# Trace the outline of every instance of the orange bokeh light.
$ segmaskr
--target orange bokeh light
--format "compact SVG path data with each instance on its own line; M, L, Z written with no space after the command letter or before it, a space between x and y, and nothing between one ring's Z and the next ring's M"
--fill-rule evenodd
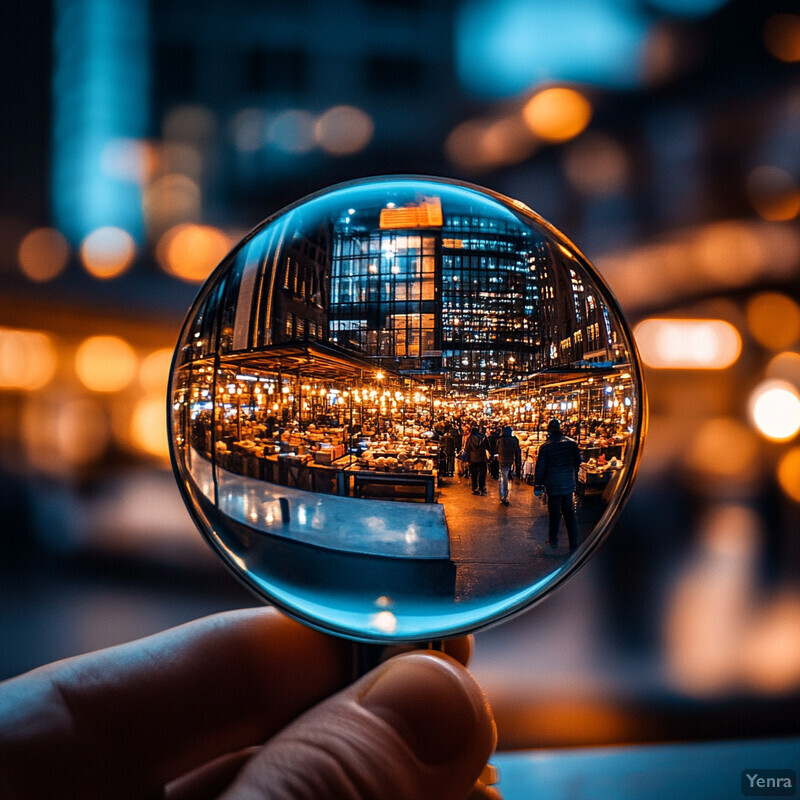
M764 219L768 221L788 221L794 219L800 212L800 188L792 176L786 171L774 166L761 166L756 168L748 175L747 184L749 197L754 210Z
M754 433L746 426L734 418L724 417L716 417L706 421L692 438L687 451L687 463L694 469L704 474L729 480L740 478L747 480L751 479L754 465L758 458L759 443Z
M169 457L167 425L164 398L152 396L145 396L138 401L133 411L130 426L130 433L133 444L139 449L151 455L165 458Z
M342 156L352 154L363 150L369 143L372 138L374 130L374 123L372 119L364 110L348 105L340 105L329 109L316 120L314 127L315 139L322 149L333 155Z
M779 483L783 492L796 502L800 504L800 447L793 447L784 455L778 465L777 474Z
M139 379L143 389L149 394L165 397L169 380L169 375L173 352L171 348L164 348L152 352L143 359L139 372Z
M108 393L119 391L127 386L134 377L137 365L136 355L132 347L125 341L117 336L91 336L83 341L76 352L75 363L76 373L83 384L92 391Z
M187 175L170 173L147 185L143 200L146 214L150 227L154 226L162 231L173 225L189 222L199 217L201 206L201 191L197 182Z
M582 132L588 125L592 115L592 107L588 99L578 91L565 87L551 87L537 93L527 101L522 111L523 118L530 131L537 137L548 142L562 142L573 138Z
M174 227L167 231L158 242L156 253L157 259L166 272L188 282L198 283L204 281L217 264L222 260L230 248L229 238L216 227L192 224L183 224Z
M747 302L746 311L748 328L754 339L763 346L775 350L782 350L792 345L800 336L800 306L789 296L775 292L763 292L755 295Z
M64 236L57 230L50 228L38 228L29 232L21 241L18 251L18 259L21 270L30 279L37 282L45 282L51 280L61 274L66 266L69 256L69 246Z
M766 368L765 375L768 378L786 381L791 384L800 392L800 353L789 351L780 353L773 357Z
M620 191L624 186L628 178L630 170L629 159L622 145L606 134L590 132L569 147L568 151L564 153L564 169L570 183L583 193L594 196L604 196Z
M63 476L65 469L86 467L100 459L108 446L110 439L109 423L102 402L90 397L73 397L68 393L34 395L23 409L20 431L28 460L33 467L47 474Z
M771 16L766 22L764 28L764 41L767 48L774 57L785 62L793 62L800 61L800 16L788 13L781 13Z
M715 319L686 319L650 318L639 323L634 332L643 359L648 366L663 369L723 369L735 363L741 353L741 338L735 327L725 320Z
M0 389L34 391L43 387L54 377L57 366L57 357L54 345L50 337L45 333L37 331L0 328Z

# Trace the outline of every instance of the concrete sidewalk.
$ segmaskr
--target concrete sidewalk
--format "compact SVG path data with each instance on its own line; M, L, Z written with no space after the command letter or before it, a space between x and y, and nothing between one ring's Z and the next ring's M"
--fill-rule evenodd
M559 535L559 546L555 549L548 547L548 511L541 497L535 497L533 487L520 481L512 482L509 494L510 506L500 503L497 480L487 477L487 495L473 495L469 478L452 477L442 480L437 500L443 504L450 540L450 554L457 567L456 598L463 600L489 596L510 594L532 584L561 567L568 558L568 545L566 531L562 522ZM594 515L587 521L579 508L579 541L583 541L595 525Z

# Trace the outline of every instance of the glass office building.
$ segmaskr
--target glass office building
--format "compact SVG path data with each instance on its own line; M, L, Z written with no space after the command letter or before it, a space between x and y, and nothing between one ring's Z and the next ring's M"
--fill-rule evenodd
M593 364L609 365L628 358L609 320L607 307L594 296L577 267L570 267L571 256L552 241L543 240L508 217L443 213L438 197L423 198L412 207L344 211L338 220L320 227L313 236L294 237L287 230L275 263L248 263L241 273L241 286L232 273L230 285L219 289L237 294L238 322L231 320L231 350L292 342L317 342L364 357L389 372L435 383L440 390L459 393L484 393L543 370Z

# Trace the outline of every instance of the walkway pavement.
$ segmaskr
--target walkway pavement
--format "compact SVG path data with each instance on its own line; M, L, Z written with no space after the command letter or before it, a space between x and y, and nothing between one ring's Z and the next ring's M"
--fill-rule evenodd
M487 477L487 495L473 496L469 478L443 478L437 500L443 504L450 538L451 558L457 566L456 599L474 599L495 595L507 595L532 584L561 567L568 558L568 545L566 531L562 521L559 537L559 546L554 549L548 546L548 514L541 498L534 495L533 486L515 480L511 486L508 507L499 502L498 481ZM579 510L578 517L581 543L594 527L595 515L587 520Z

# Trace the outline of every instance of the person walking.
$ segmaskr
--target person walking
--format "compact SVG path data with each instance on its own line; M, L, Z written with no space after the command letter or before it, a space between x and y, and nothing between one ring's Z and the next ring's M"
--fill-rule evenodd
M472 491L473 495L486 494L487 460L491 455L486 437L481 433L479 428L474 426L464 448L470 468Z
M576 442L562 433L560 422L557 418L552 418L548 423L546 440L539 449L534 476L535 486L546 489L549 515L549 546L556 547L558 543L558 532L562 516L567 529L570 553L578 547L578 528L574 500L577 478L577 473L581 463L581 454Z
M445 469L445 476L450 477L454 476L455 466L456 444L456 440L452 430L451 424L447 423L442 437L440 443L440 448L444 455Z
M511 426L504 426L501 434L497 441L497 454L499 469L499 494L501 503L507 506L509 505L509 485L512 469L519 478L521 474L522 459L519 440L514 436Z

